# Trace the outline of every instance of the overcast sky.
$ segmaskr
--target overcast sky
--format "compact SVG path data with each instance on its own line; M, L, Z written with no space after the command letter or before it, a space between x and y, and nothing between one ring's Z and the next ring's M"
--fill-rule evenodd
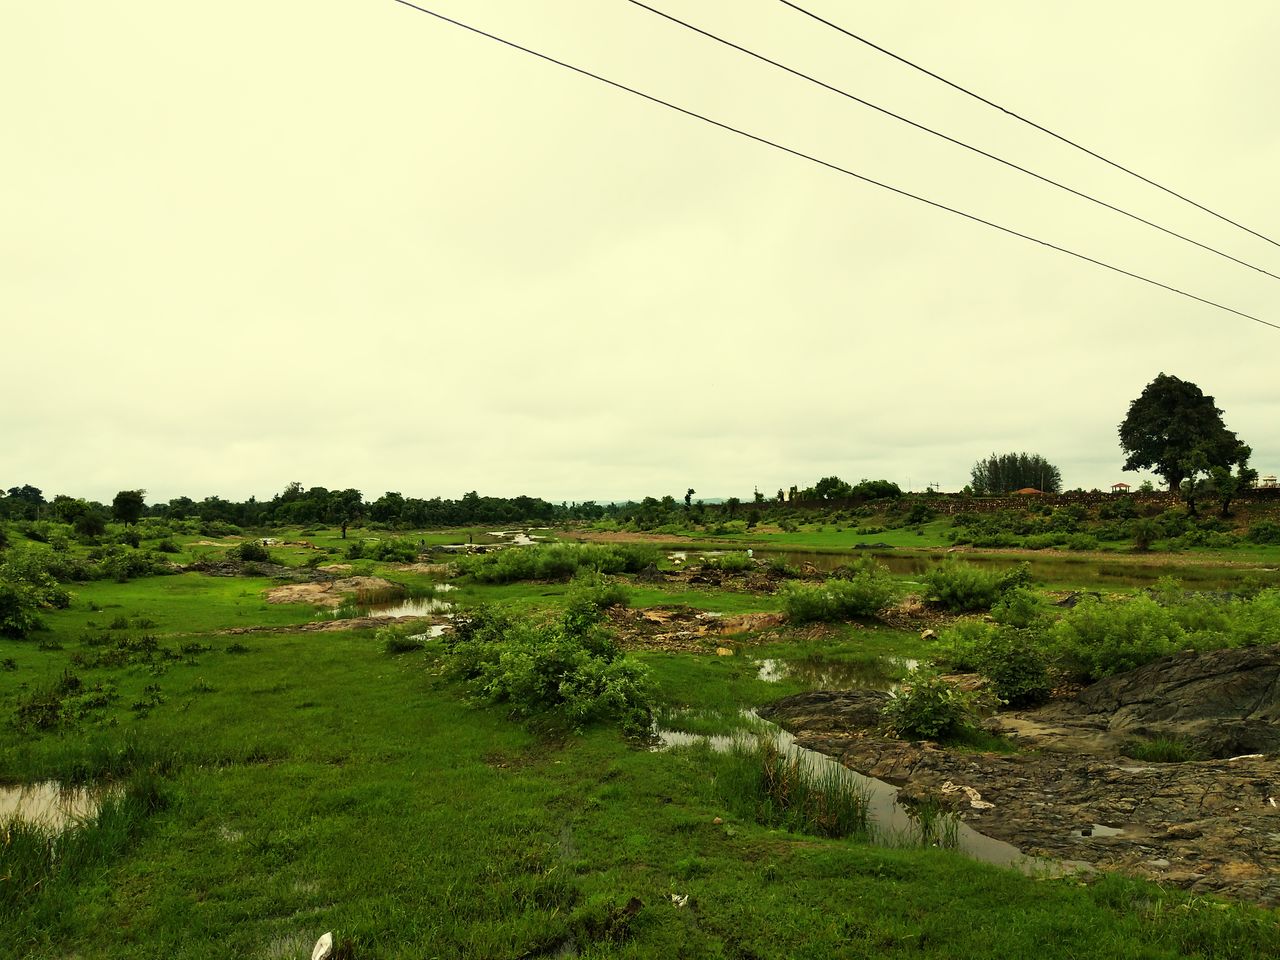
M959 489L976 459L993 451L1036 451L1059 465L1068 488L1142 479L1122 472L1116 429L1130 402L1162 370L1212 393L1264 474L1280 472L1280 422L1276 406L1278 332L926 207L627 95L386 0L227 0L223 3L46 1L4 4L0 17L0 84L6 90L0 184L0 481L107 500L120 488L146 487L149 498L270 495L290 483L456 497L467 491L556 499L751 495L833 474ZM1279 6L1273 2L863 3L806 0L811 9L1280 240ZM1280 283L973 156L662 20L622 0L425 2L502 36L868 175L1280 323ZM653 0L653 4L844 88L1279 273L1280 249L1126 177L771 0Z

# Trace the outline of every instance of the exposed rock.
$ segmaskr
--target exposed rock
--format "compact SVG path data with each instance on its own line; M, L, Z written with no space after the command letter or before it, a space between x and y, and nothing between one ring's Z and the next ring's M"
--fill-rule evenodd
M1039 710L1010 717L1009 727L1023 726L1022 737L1044 747L1055 747L1055 740L1092 739L1098 747L1121 751L1125 743L1135 739L1172 738L1187 742L1200 756L1223 758L1258 752L1273 753L1280 749L1280 646L1258 646L1178 655L1099 682L1080 691L1074 699L1053 703Z
M992 726L1050 751L1012 754L974 753L888 739L875 733L885 694L863 691L811 692L781 699L759 712L797 735L797 743L836 758L854 770L900 786L900 802L931 802L952 810L980 832L1015 845L1029 855L1083 862L1207 893L1218 893L1277 906L1280 896L1280 757L1258 754L1184 763L1138 763L1118 756L1120 744L1136 736L1175 735L1226 754L1241 754L1243 745L1273 751L1280 740L1276 695L1280 682L1280 648L1249 648L1170 658L1086 688L1075 699L1038 710L994 718Z

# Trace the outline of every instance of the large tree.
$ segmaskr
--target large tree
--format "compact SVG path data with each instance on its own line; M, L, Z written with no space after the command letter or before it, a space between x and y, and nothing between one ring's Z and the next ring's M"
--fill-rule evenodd
M136 524L141 517L145 509L145 490L123 490L118 492L113 500L112 507L114 518L126 525Z
M971 488L977 495L1002 495L1026 488L1034 488L1046 493L1057 493L1061 491L1061 475L1059 469L1039 454L1022 453L993 454L975 463L971 471Z
M1218 469L1230 473L1231 467L1241 467L1237 475L1247 482L1249 475L1247 465L1251 452L1225 424L1212 396L1206 396L1196 384L1160 373L1130 405L1128 414L1118 428L1121 446L1126 458L1123 469L1127 471L1150 469L1164 479L1171 492L1187 493L1190 512L1195 513L1195 495L1202 491L1202 480Z

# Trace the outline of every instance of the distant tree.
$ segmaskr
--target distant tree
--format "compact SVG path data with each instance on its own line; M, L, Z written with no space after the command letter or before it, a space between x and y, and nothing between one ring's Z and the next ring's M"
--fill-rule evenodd
M741 504L741 500L736 497L730 497L726 499L725 504L726 512L731 516L735 515L737 509Z
M1039 454L1022 453L993 454L975 463L971 471L971 488L975 494L983 496L1004 495L1024 488L1033 488L1046 493L1059 493L1062 487L1060 470Z
M870 500L887 499L896 499L902 497L902 491L897 483L886 480L870 480L864 479L852 488L851 496Z
M829 476L821 479L814 485L813 490L817 499L828 500L848 498L852 492L851 486L837 476Z
M96 507L91 507L76 517L73 523L73 529L78 537L84 539L90 539L102 536L106 531L106 518L102 510Z
M363 515L363 499L360 491L351 489L340 491L335 491L329 496L328 522L339 524L341 529L341 538L345 540L349 525ZM478 495L474 491L464 496L464 501L469 497L479 500Z
M141 517L145 509L145 490L123 490L117 493L112 503L113 518L127 525L136 524Z
M691 509L692 499L696 492L694 488L691 487L687 489L684 499L685 510L687 511Z
M1196 384L1160 373L1131 404L1124 420L1119 426L1121 447L1126 456L1123 470L1151 469L1165 480L1171 492L1180 492L1188 504L1188 512L1194 515L1196 498L1213 491L1207 480L1215 468L1221 468L1229 474L1232 467L1239 467L1247 477L1250 448L1239 440L1235 433L1227 429L1212 396L1206 396Z
M46 503L41 490L29 484L9 488L6 497L3 502L5 509L5 515L13 519L39 519L40 509Z

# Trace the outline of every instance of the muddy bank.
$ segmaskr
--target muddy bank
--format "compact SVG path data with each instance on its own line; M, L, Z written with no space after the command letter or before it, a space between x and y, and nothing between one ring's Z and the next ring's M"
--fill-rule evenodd
M273 604L290 603L308 603L321 608L336 609L346 597L373 594L387 596L404 592L404 587L379 577L362 577L358 576L341 579L288 584L275 587L267 591L266 601Z
M687 652L714 653L727 638L768 629L781 625L786 617L780 613L758 613L724 616L679 605L670 605L640 609L617 607L609 608L607 614L619 646L624 650L651 649Z
M1018 846L1028 855L1080 862L1189 889L1274 905L1280 904L1280 760L1271 755L1170 764L1150 763L1065 750L1005 754L964 752L884 738L876 732L879 710L888 694L872 691L818 691L785 698L759 712L796 735L797 743L837 759L855 771L899 785L903 802L931 801L952 810L975 830Z

